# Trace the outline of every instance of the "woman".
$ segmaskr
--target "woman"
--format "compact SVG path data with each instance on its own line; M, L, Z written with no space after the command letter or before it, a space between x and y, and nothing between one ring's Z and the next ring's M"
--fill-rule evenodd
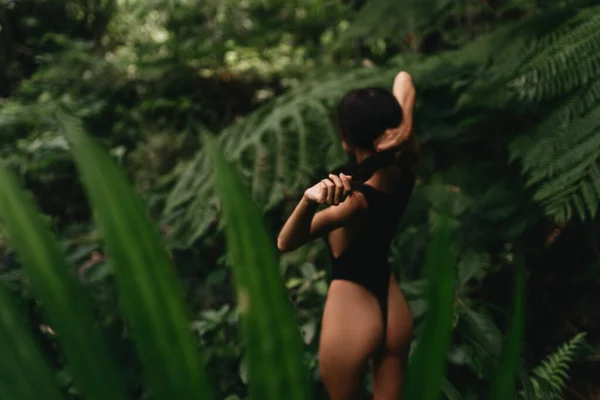
M415 138L410 134L415 94L411 79L407 73L400 72L394 82L393 95L384 89L368 88L351 91L342 98L338 110L338 124L344 150L358 162L350 172L333 174L308 189L279 234L278 246L281 251L291 251L317 237L327 235L327 242L332 260L332 278L323 315L319 354L321 377L332 400L355 399L359 397L363 375L370 361L372 366L374 400L397 400L400 396L407 364L409 344L412 333L412 314L387 263L389 245L413 188L418 148ZM332 205L317 213L320 204Z

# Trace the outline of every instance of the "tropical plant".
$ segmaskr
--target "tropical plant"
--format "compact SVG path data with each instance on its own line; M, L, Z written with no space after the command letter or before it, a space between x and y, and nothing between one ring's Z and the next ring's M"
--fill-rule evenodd
M579 333L567 342L560 346L537 366L533 369L531 378L531 386L535 394L536 398L545 399L558 399L562 398L562 392L565 388L569 378L568 371L570 365L574 360L575 354L582 345L586 335L585 333Z
M311 177L344 161L331 119L332 104L346 91L357 86L389 85L399 67L410 71L420 91L420 102L417 114L424 146L455 137L463 141L478 141L477 135L482 129L510 130L514 133L505 136L503 150L500 143L495 141L493 151L500 154L495 167L506 166L509 160L520 160L529 186L535 190L532 198L543 206L547 213L559 222L569 220L575 210L581 219L594 217L600 194L594 188L600 186L596 172L595 141L598 137L594 109L597 99L596 85L591 85L598 72L592 59L571 70L569 60L587 60L587 54L593 54L598 30L594 29L600 8L592 6L574 14L562 9L560 18L554 13L532 16L483 36L461 49L429 58L402 56L381 67L358 67L305 79L302 85L262 107L222 132L218 137L227 150L228 158L239 164L240 171L250 184L256 199L267 211L281 202L287 194L297 192L308 183ZM195 161L185 169L167 201L165 220L192 242L203 235L218 216L214 193L210 185L206 156L201 149ZM500 128L496 124L499 113L508 113L522 120L522 111L540 114L538 119L520 129L509 122ZM439 92L440 87L445 89L445 109L428 102L430 94ZM448 125L468 111L475 115L453 128ZM574 93L567 101L558 104L552 100L567 93ZM506 45L506 52L520 51L519 56L491 50ZM563 43L570 43L569 49L562 53ZM548 24L561 28L548 31Z
M0 143L0 156L33 197L90 300L94 322L115 353L129 395L149 394L134 345L135 330L122 312L116 283L121 281L110 251L102 245L102 226L90 222L95 206L86 201L61 123L56 122L54 109L61 106L106 147L141 193L167 244L169 262L176 268L197 347L201 347L218 398L243 398L247 392L249 365L243 334L236 329L240 314L230 287L236 267L225 251L227 235L221 194L213 183L213 160L199 133L212 135L236 169L263 214L268 233L277 230L302 189L345 160L332 119L335 102L349 88L370 85L388 86L399 69L409 70L418 89L415 129L422 145L422 160L415 191L389 256L416 318L416 345L427 330L429 283L421 274L438 217L448 218L456 262L453 269L452 332L444 391L447 398L487 398L502 358L502 332L508 331L507 302L513 290L510 278L517 253L527 258L528 348L518 373L525 398L537 396L526 367L553 343L572 334L560 321L559 311L595 342L600 315L587 305L598 301L592 283L597 281L598 187L596 150L598 6L586 0L414 1L374 0L206 1L203 7L189 1L16 1L0 2L0 97ZM314 243L280 259L280 270L293 303L305 345L304 356L317 392L324 392L319 382L317 351L320 314L327 290L327 253L322 243ZM36 285L15 246L0 234L0 284L7 287L35 330L42 352L58 372L60 389L77 399L82 388L50 320ZM564 291L567 301L548 300L545 292ZM540 390L551 389L545 380L538 380Z
M59 121L69 139L82 179L95 210L116 274L121 305L130 326L151 396L183 398L199 396L211 397L211 389L202 364L192 343L174 273L160 244L156 230L144 213L144 206L113 162L82 130L77 119L59 114ZM232 166L228 165L215 143L209 140L208 146L215 168L217 185L224 201L224 215L231 261L234 266L238 307L241 313L250 373L250 398L279 399L283 395L304 400L311 397L302 352L301 340L277 265L275 248L264 228L261 215ZM99 333L91 323L87 297L65 268L66 263L55 240L12 175L2 168L3 187L0 191L0 213L9 237L21 255L28 274L38 294L45 300L44 308L52 320L78 386L87 397L125 398L126 394L114 365L108 370L98 363L86 360L112 360ZM407 392L416 398L427 400L437 398L441 389L446 350L449 344L452 319L450 278L452 259L449 225L440 219L430 247L426 272L431 279L430 310L425 322L423 340L428 340L428 346L418 346L412 359ZM58 387L33 340L2 289L1 294L8 311L0 323L0 328L13 345L7 347L1 362L2 370L15 373L0 375L0 392L13 399L35 398L42 395L61 399ZM517 358L511 355L498 376L498 388L512 385ZM506 349L507 354L519 354L520 340L515 336ZM515 312L513 326L522 327L522 314ZM435 374L430 374L431 360L435 360ZM523 290L517 290L517 299Z

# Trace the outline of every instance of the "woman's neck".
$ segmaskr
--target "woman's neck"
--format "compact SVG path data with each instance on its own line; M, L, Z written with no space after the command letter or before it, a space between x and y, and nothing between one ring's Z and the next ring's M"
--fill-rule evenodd
M388 192L392 191L400 178L400 171L397 165L393 164L382 168L378 170L365 182L381 191ZM361 163L370 156L374 154L374 151L360 149L356 149L354 155L357 163Z
M373 151L367 150L358 149L356 150L355 151L355 158L357 163L360 163L367 158L373 154Z

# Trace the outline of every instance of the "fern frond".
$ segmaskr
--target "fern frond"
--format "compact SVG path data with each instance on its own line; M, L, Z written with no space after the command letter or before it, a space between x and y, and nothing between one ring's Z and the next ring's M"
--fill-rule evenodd
M308 82L283 95L227 128L220 134L218 139L229 161L237 162L239 173L244 177L260 207L267 211L280 202L287 195L304 189L317 171L329 170L341 164L346 159L331 119L331 108L348 89L371 85L389 86L398 68L391 68L359 68L346 72L334 72ZM212 174L207 155L201 150L195 159L182 174L167 200L165 218L174 230L175 235L190 244L205 233L218 217L218 202L212 187Z
M531 379L531 385L534 391L535 397L536 400L540 399L549 400L563 400L563 398L547 381L543 380L535 379Z
M518 374L519 380L523 388L519 392L519 397L525 400L536 400L536 392L531 379L528 374L524 369L522 365L519 367Z
M483 106L492 109L504 108L519 95L514 89L518 78L522 73L522 66L539 52L539 43L549 35L557 26L569 19L570 14L564 13L535 13L527 17L508 23L502 24L490 32L480 36L467 46L456 51L457 57L465 65L477 66L479 70L477 77L466 91L461 96L457 104L457 108L463 108L469 106L479 109Z
M552 389L555 394L560 394L565 387L569 378L568 371L570 364L573 360L576 352L583 343L586 333L579 333L569 341L560 346L555 352L551 354L537 367L533 371L533 378L534 386L540 387L540 380L545 381Z
M541 202L549 212L561 222L569 218L573 204L582 220L589 216L593 218L596 214L600 200L600 192L596 193L595 188L600 188L600 182L598 178L598 158L600 154L600 105L584 117L576 119L571 122L569 131L571 135L568 139L564 150L553 162L546 165L542 164L531 172L528 183L531 187L546 179L546 182L538 186L534 199Z
M550 38L541 41L535 56L530 59L519 71L518 75L509 83L509 87L516 91L520 98L535 101L548 100L567 93L574 89L590 82L600 75L600 7L594 7L583 12L574 19L580 22L575 28L556 31L552 33ZM586 18L582 19L582 13ZM569 28L572 23L568 23Z
M598 158L600 154L600 78L589 86L578 90L536 127L531 135L522 136L514 140L510 145L511 159L521 159L523 171L527 176L527 185L536 188L534 199L543 205L547 213L560 223L571 218L575 212L583 219L597 215L600 199L600 174L598 170Z
M540 123L534 129L532 135L520 136L510 145L511 155L511 161L517 158L522 158L524 170L527 171L540 164L545 169L556 157L557 153L563 150L566 142L573 141L572 127L570 125L572 120L585 114L600 102L600 78L587 87L581 88L572 94L558 107Z

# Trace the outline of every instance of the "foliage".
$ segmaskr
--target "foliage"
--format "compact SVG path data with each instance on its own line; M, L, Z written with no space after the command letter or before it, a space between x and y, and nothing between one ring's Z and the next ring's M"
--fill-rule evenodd
M506 399L504 398L514 397L514 387L521 355L522 343L524 334L523 323L525 314L523 294L524 292L524 269L523 260L521 259L516 262L516 277L515 281L514 298L511 323L506 345L501 359L499 372L493 383L491 399Z
M43 223L35 211L35 207L25 193L16 189L18 184L5 170L0 170L0 175L4 185L0 198L0 213L7 234L23 260L24 266L38 295L46 306L46 311L52 324L58 333L61 346L65 353L80 390L87 396L93 399L112 397L119 399L125 398L119 371L94 325L92 310L75 278L64 267L64 260L60 248L48 228L39 228Z
M511 147L513 158L520 158L528 175L528 185L536 188L535 199L544 205L548 213L561 222L569 220L575 212L582 219L595 217L600 193L600 175L598 167L598 114L600 98L599 83L600 69L595 59L600 47L599 27L600 23L600 7L594 7L581 12L559 29L544 37L535 47L533 56L521 67L509 85L521 99L531 102L546 104L560 96L568 95L532 130L532 136L515 140Z
M63 116L59 120L65 125L84 182L97 212L99 223L107 233L104 238L110 250L120 283L118 288L124 307L124 311L131 323L148 384L155 396L163 397L169 393L185 397L199 395L210 397L210 391L202 374L203 368L196 359L196 351L192 348L181 350L185 345L191 346L190 333L183 314L176 310L182 308L181 300L176 288L172 270L167 266L167 259L156 254L162 251L154 236L150 222L144 214L142 205L113 163L79 128L76 121ZM13 203L3 202L2 211L18 211L22 232L10 222L8 234L20 250L26 250L29 244L36 244L37 231L45 232L43 224L36 220L34 207L15 208ZM251 357L254 380L262 383L253 394L258 398L279 398L280 394L273 391L272 383L287 385L295 382L292 374L284 370L280 381L269 379L257 379L256 372L268 372L267 367L280 367L275 361L263 365L261 357ZM268 270L253 268L252 275L254 282L259 282L258 286L250 286L243 293L247 298L239 301L258 300L262 294L278 289L283 295L283 284L276 268L268 276ZM257 335L253 332L246 331L250 343L268 349L272 339L280 338L282 348L290 349L291 340L286 332ZM88 338L93 329L72 324L61 329L60 333L77 343ZM11 176L2 190L3 198L20 197L22 204L28 203ZM50 313L72 321L86 319L86 314L73 318L57 303L50 303L46 306ZM302 352L277 351L277 355L287 354L289 367L302 370ZM110 373L114 370L100 372L81 369L78 373L82 383L101 377L101 373ZM119 387L107 385L104 389L94 388L112 398L123 394ZM274 319L269 306L257 309L256 317L263 321ZM70 289L65 295L75 304L82 302L87 296ZM22 358L24 354L17 354L14 360L3 358L3 368L8 367L13 360L16 364L31 362L31 358ZM81 357L98 357L99 347L79 349ZM18 387L2 386L10 398L18 398ZM44 277L43 270L31 267L28 271L32 278ZM105 180L109 176L113 184L113 190L107 191ZM68 282L67 275L57 275L56 282ZM172 375L173 379L152 380L158 375L165 376ZM241 250L245 244L237 241L232 247ZM297 386L292 386L301 398L306 397ZM267 249L275 245L264 242L260 247ZM293 328L294 321L290 319L287 324L288 330ZM285 323L277 319L277 325L285 329ZM45 386L35 388L38 397ZM159 311L163 305L172 308L164 312ZM225 174L223 163L215 165ZM54 272L59 271L60 265L52 265ZM278 301L283 306L286 301L282 296ZM229 190L237 190L233 181ZM3 212L5 221L11 213ZM20 341L19 337L11 336L12 340ZM137 279L129 280L135 272ZM255 218L259 218L258 211L254 211ZM102 178L95 171L102 171ZM227 175L218 175L225 180ZM102 168L88 168L95 165ZM39 245L43 249L49 246ZM152 304L157 301L164 304Z
M287 194L297 192L308 184L317 171L330 169L339 165L344 159L335 131L330 122L328 108L349 86L356 87L381 82L386 76L390 82L392 75L390 70L375 73L368 68L352 74L333 72L305 83L300 88L290 91L273 102L260 108L244 119L229 127L218 137L229 159L238 161L238 169L250 186L254 197L266 211L280 203ZM209 229L218 216L218 206L212 186L205 151L200 151L196 158L181 176L167 200L166 213L175 216L176 220L167 217L166 222L173 226L175 235L187 238L187 245L191 244Z
M574 359L575 353L580 347L585 337L585 333L579 333L570 340L559 347L556 351L549 355L533 371L533 376L531 377L532 385L538 398L561 398L561 393L565 388L569 377L568 374L569 365Z
M427 400L439 398L440 391L445 373L446 356L451 340L453 310L452 309L452 275L454 259L451 248L449 223L441 217L435 227L437 231L429 246L424 273L431 286L428 298L429 310L423 324L422 333L419 339L419 344L416 348L410 362L410 368L408 372L406 388L403 394L406 398L411 398Z
M307 373L302 363L302 342L279 271L275 249L263 224L261 214L239 180L234 168L228 165L215 143L209 140L208 147L215 169L215 179L219 189L220 197L224 202L224 216L228 240L228 254L235 270L236 292L238 306L244 324L245 346L249 364L250 394L252 398L278 399L284 396L294 399L310 399Z
M102 230L104 240L115 270L123 313L127 317L147 379L148 387L157 397L187 397L194 393L210 394L209 384L200 360L195 354L195 344L189 331L184 305L179 298L179 290L174 272L169 263L168 255L161 245L158 233L143 211L143 205L117 169L95 144L81 130L76 121L59 114L59 120L71 144L80 175L95 211L98 225ZM163 354L169 354L174 362L165 360Z
M223 131L218 137L226 147L228 157L239 163L240 170L251 186L256 200L268 210L279 203L289 193L297 192L308 183L310 177L343 162L343 155L331 151L339 147L330 113L333 103L343 92L357 86L388 85L400 66L411 71L425 98L417 112L423 120L429 121L423 142L441 140L453 131L464 140L477 141L476 133L496 122L498 117L497 99L482 109L480 98L493 98L492 93L503 92L503 111L519 115L513 102L526 100L524 96L540 84L539 95L527 97L527 109L544 106L550 99L550 93L562 94L561 90L542 89L554 81L541 81L534 72L555 70L554 60L579 59L590 51L595 42L592 36L584 36L584 43L572 48L582 53L554 54L561 43L572 43L585 32L593 30L596 8L582 10L571 19L563 17L565 27L544 35L543 28L557 18L554 13L546 17L534 16L508 29L500 30L479 39L463 48L424 62L419 57L400 57L387 66L372 68L360 67L308 79L299 87L279 97ZM556 111L512 135L509 148L513 160L520 159L529 178L527 185L535 189L534 199L542 204L548 214L560 222L570 219L574 206L581 218L594 218L598 197L593 185L599 185L595 176L595 115L592 111L573 122L585 125L569 125L569 139L555 139L556 129L572 119L573 110L583 113L592 108L597 90L592 86L577 93L577 105L571 99L568 109L555 105ZM174 226L175 232L194 241L208 230L218 215L214 195L209 186L205 157L201 151L194 162L187 167L167 200L166 221ZM529 49L508 65L494 65L484 74L490 49L514 35L523 37L525 48ZM450 69L462 71L455 79L446 81L450 92L447 111L436 110L436 116L426 110L428 91L435 93L440 82L439 72ZM459 118L465 109L480 114L454 128L448 126L448 120ZM572 92L595 75L582 75L573 81ZM506 160L500 152L497 164L506 165ZM563 87L565 78L557 78L556 85ZM479 64L469 75L468 67L474 63ZM431 121L438 120L445 125L435 126ZM527 24L536 23L540 29L533 28ZM585 70L585 74L593 74L593 68ZM451 95L461 89L460 96ZM498 152L498 142L492 151ZM563 147L552 150L561 143Z
M376 0L366 2L361 8L353 23L340 39L346 41L353 39L360 39L399 46L403 45L413 50L420 50L431 51L430 46L426 39L432 36L439 36L441 40L436 45L442 49L456 46L469 41L476 35L483 33L493 26L492 21L502 20L504 15L516 10L520 11L531 6L525 2L513 1L500 1L493 5L486 2L477 2L466 0L455 1L443 0L433 0L397 2L388 0ZM486 19L483 23L477 23L477 17Z
M81 130L76 120L60 114L59 119L69 137L80 173L95 209L120 281L118 288L124 306L123 310L134 330L134 338L149 386L155 396L210 396L210 390L191 347L182 352L179 348L189 343L189 330L181 322L181 301L165 256L158 254L161 250L149 220L144 215L142 205L112 161ZM279 399L283 393L300 399L309 397L303 366L299 332L286 306L288 302L276 262L274 244L269 241L265 230L257 235L255 228L261 225L261 216L232 166L228 166L222 154L213 142L208 141L225 207L231 255L236 271L238 305L244 321L251 385L251 398ZM425 399L438 397L441 387L446 349L450 342L451 312L451 261L449 226L443 220L438 223L429 252L427 273L437 277L431 280L433 300L426 327L431 337L427 347L419 346L413 358L408 384L408 394L425 387L427 391L413 396ZM20 208L9 201L3 201L3 218L9 220L8 233L24 256L29 244L38 244L41 249L52 248L50 235L45 233L45 243L41 245L36 232L46 232L32 205ZM22 205L28 203L13 177L4 172L6 185L2 190L3 199L19 198ZM40 366L37 359L15 354L13 359L3 359L3 366L8 367L11 361L30 369ZM88 337L93 328L79 331L67 327L60 330L76 343ZM89 379L98 378L99 371L82 370L77 375L86 386ZM11 398L18 398L22 387L3 385L1 389ZM113 398L124 395L119 386L106 386L103 393ZM70 317L56 302L46 306L51 314ZM50 384L48 374L42 370L44 379L40 387L31 387L38 396ZM43 270L30 267L36 263L27 261L29 275L34 278L43 277ZM73 302L79 303L87 296L72 289L67 292ZM97 347L80 348L81 356L97 356ZM431 366L431 359L437 359L437 375L430 375L424 367ZM17 211L22 231L12 224L12 217L8 211ZM161 305L152 303L156 298L172 309L159 313ZM166 376L174 376L159 383L151 380L159 375ZM62 285L69 280L63 273L55 281ZM1 326L11 328L16 325L8 318ZM505 368L516 368L517 358L506 364ZM150 327L141 334L135 332L140 326ZM9 330L12 340L20 341L13 330ZM111 180L113 187L108 191L107 178ZM61 267L55 264L51 267L55 273ZM519 342L515 342L508 347L512 350ZM438 329L441 323L446 329Z
M48 399L57 400L61 398L59 389L48 363L43 357L40 350L19 313L17 308L4 288L0 287L0 301L3 307L3 312L0 316L0 331L5 339L0 344L4 360L10 360L11 364L3 363L0 376L0 393L4 398L33 399L38 398L41 392ZM9 342L6 338L16 339L17 345Z
M448 398L487 399L503 355L503 332L510 332L509 310L515 254L523 254L527 260L527 332L517 386L528 399L553 388L539 377L535 389L526 366L543 355L549 344L564 340L576 330L587 331L589 340L597 343L600 315L587 305L598 302L593 285L600 276L600 269L590 266L597 257L598 182L596 149L598 6L587 0L416 1L404 2L389 0L202 1L108 1L0 1L0 155L43 213L40 217L54 231L72 272L91 300L93 319L115 353L128 394L134 399L150 395L134 342L135 336L120 306L119 269L103 246L100 226L96 227L61 124L54 118L57 105L79 119L82 127L102 143L140 191L158 228L168 245L168 257L176 269L197 346L202 348L216 398L242 399L247 395L249 367L231 284L236 266L227 256L222 203L213 184L212 162L199 134L214 136L264 214L267 233L277 231L304 187L344 161L333 121L336 100L349 88L368 85L389 86L398 70L409 70L417 86L415 129L423 149L417 185L389 257L416 319L415 344L419 343L429 312L430 285L421 272L439 215L449 218L456 261L453 283L452 336L442 390ZM311 374L316 398L326 398L319 377L317 354L321 313L327 290L328 255L322 243L314 243L280 258L280 270L293 303L305 345L304 360ZM22 260L0 233L0 284L16 299L59 380L60 387L71 399L80 399L78 379L73 375L41 300ZM593 363L583 361L567 384L584 387L585 374L593 375ZM563 301L545 294L565 292Z

